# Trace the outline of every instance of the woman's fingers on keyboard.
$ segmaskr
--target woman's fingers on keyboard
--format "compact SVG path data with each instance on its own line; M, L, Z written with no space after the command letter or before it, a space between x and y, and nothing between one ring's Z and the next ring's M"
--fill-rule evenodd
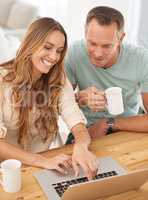
M75 161L73 159L72 163L75 174L76 177L80 176L79 175L79 169L80 171L79 166L79 164Z

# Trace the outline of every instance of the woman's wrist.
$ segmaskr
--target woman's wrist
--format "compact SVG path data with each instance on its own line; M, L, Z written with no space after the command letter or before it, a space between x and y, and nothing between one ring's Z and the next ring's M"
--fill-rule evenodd
M80 140L75 141L74 146L76 146L80 148L81 148L85 149L83 148L88 149L89 147L91 142L90 137L86 138L82 138L84 139L80 138L82 139ZM80 134L81 134L81 133L80 132Z
M31 162L31 165L37 167L43 167L44 163L45 163L46 159L45 157L39 154L34 154Z
M75 145L82 145L87 147L88 149L88 145L89 147L91 141L90 136L87 129L83 123L80 123L78 124L71 129L72 133L73 133L75 140Z

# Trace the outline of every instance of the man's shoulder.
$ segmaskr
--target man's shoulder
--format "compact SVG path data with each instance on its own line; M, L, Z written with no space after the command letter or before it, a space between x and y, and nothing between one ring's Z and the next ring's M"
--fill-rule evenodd
M132 72L134 72L140 76L142 77L141 72L143 73L143 74L148 72L148 49L145 48L141 46L130 44L125 44L124 43L123 48L124 49L122 55L123 55L122 60L122 65L126 66L126 68ZM124 69L125 71L125 66Z
M146 55L147 57L148 53L148 49L144 48L144 47L132 44L128 43L130 44L127 43L124 43L123 46L124 50L128 53L129 53L135 57L138 56L138 57L141 56L139 57Z

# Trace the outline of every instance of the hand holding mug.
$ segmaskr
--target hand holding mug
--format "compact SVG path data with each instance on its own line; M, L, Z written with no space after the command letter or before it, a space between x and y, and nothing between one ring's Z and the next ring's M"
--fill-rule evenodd
M92 86L90 87L89 87L84 90L79 91L76 95L76 99L78 102L80 106L86 106L90 108L93 112L96 112L104 110L106 102L104 94L104 91L100 90L99 91L96 87Z
M105 93L107 101L107 108L109 113L113 115L118 115L124 112L124 109L122 95L122 88L118 87L112 87L107 89L106 88Z

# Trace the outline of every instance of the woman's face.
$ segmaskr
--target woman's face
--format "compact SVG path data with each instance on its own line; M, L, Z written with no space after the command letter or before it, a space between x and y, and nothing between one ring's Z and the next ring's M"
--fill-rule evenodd
M43 44L37 51L33 53L32 58L33 68L33 72L34 74L37 78L41 76L41 74L45 74L48 73L51 68L58 62L61 57L61 55L63 51L65 42L65 38L64 34L57 30L50 33L49 34L45 40Z

